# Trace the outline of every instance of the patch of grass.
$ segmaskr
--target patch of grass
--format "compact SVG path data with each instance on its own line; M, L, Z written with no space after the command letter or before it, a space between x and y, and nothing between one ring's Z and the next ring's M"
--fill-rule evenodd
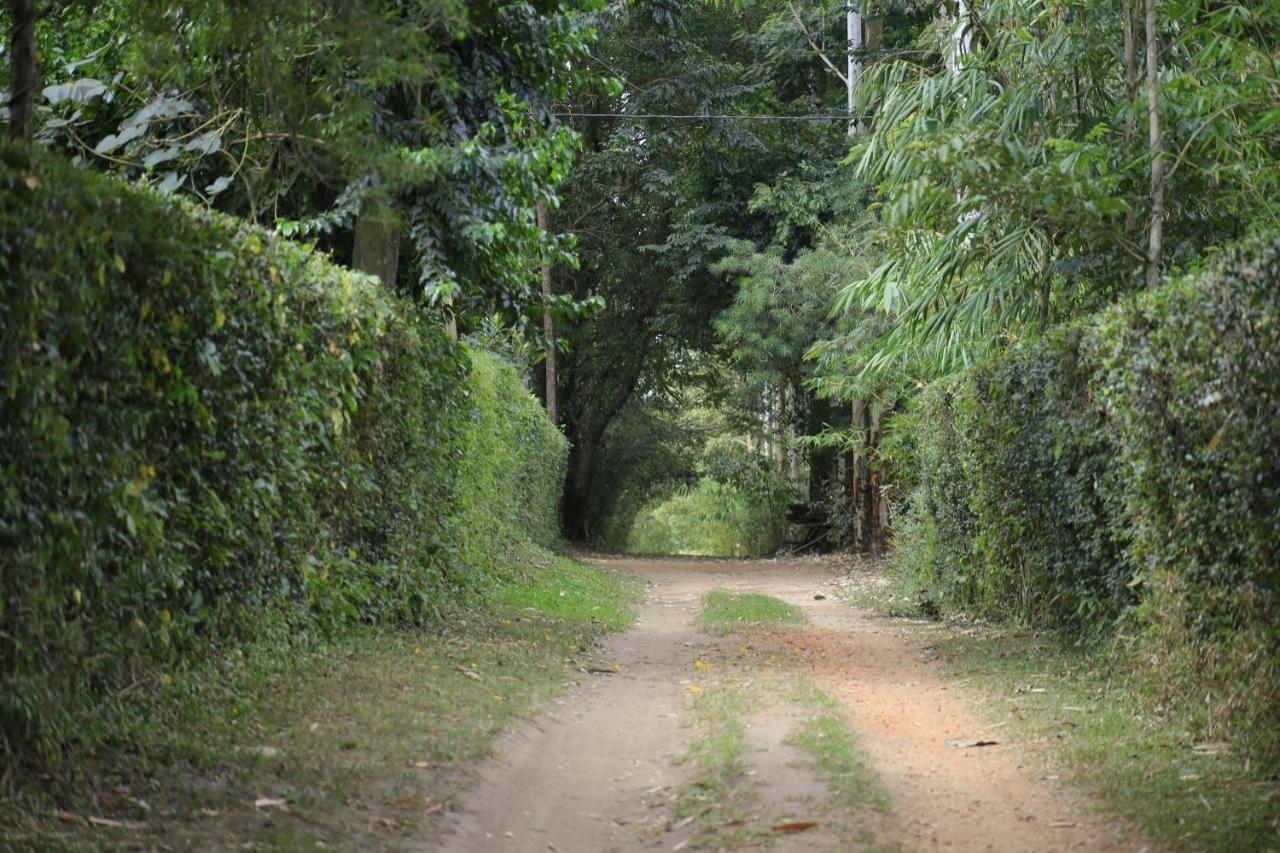
M1280 780L1268 778L1224 744L1198 744L1184 713L1153 705L1128 656L1111 650L1066 648L1060 641L1024 631L993 630L949 634L937 644L952 674L967 679L980 690L985 710L994 721L1008 725L1009 734L1047 747L1050 763L1064 767L1067 778L1095 794L1106 809L1129 819L1151 839L1172 847L1223 851L1280 849Z
M180 677L150 708L150 724L131 727L128 740L104 754L69 791L47 782L22 786L0 804L0 833L6 849L91 849L121 846L199 848L212 844L259 844L278 849L312 849L323 844L352 850L393 846L448 806L468 763L485 755L497 734L515 719L530 716L563 681L581 649L632 620L630 605L640 598L639 582L618 573L602 572L556 556L545 568L514 574L482 609L455 611L428 631L359 632L338 642L304 641L273 633L243 653ZM88 817L105 818L117 825L91 825Z
M528 609L572 623L590 622L605 630L616 631L630 627L635 617L634 607L643 597L643 585L633 577L621 572L587 566L565 557L554 557L545 565L513 578L498 588L493 598L497 606L516 611Z
M802 609L770 596L754 593L716 589L708 592L702 596L702 611L698 619L698 626L713 633L726 634L744 627L768 625L796 625L806 622Z
M812 710L812 715L800 723L786 741L807 753L812 760L814 769L826 783L831 800L854 814L869 808L882 811L887 809L887 801L859 749L856 738L842 716L840 702L806 677L801 677L796 690L796 701Z
M678 788L674 806L678 827L685 820L694 825L692 840L695 847L722 850L766 842L771 834L746 825L747 812L759 801L755 783L746 773L748 767L745 719L755 707L757 701L743 689L722 685L697 690L692 703L692 719L701 731L700 737L693 742L683 760L693 765L692 778Z

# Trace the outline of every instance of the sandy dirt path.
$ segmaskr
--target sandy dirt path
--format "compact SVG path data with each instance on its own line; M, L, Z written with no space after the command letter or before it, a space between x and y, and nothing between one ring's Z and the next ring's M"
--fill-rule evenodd
M1122 827L1089 813L1078 799L1036 776L1018 744L966 748L963 744L996 737L899 627L839 602L832 563L818 560L741 561L682 559L597 558L591 561L643 577L650 587L637 624L591 654L600 669L619 667L616 674L583 674L541 718L504 736L473 787L461 794L451 833L432 850L584 853L686 849L692 829L671 818L670 796L689 770L675 763L694 735L680 720L687 706L690 661L714 641L691 626L702 593L714 588L756 591L802 606L812 625L779 636L776 642L789 646L788 658L839 699L889 802L888 814L876 823L877 849L978 851L1137 850L1142 846L1125 838ZM766 815L786 817L794 792L821 786L766 722L750 734ZM845 850L850 842L822 832L779 838L774 850Z

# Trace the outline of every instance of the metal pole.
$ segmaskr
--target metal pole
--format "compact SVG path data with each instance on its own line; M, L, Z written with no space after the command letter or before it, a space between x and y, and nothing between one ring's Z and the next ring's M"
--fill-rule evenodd
M855 54L862 46L862 23L860 14L854 9L853 3L849 2L846 6L847 62L846 82L847 86L847 115L854 116L854 87L861 74L861 65ZM857 129L856 119L850 118L848 134L853 135Z

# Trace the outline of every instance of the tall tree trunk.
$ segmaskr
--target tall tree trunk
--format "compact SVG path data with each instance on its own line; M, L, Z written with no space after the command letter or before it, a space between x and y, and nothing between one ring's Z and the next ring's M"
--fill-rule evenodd
M1126 93L1129 106L1125 119L1124 140L1127 152L1136 137L1136 105L1140 82L1139 77L1136 20L1136 12L1134 8L1134 0L1122 0L1122 21ZM1124 235L1127 240L1137 225L1138 209L1136 205L1130 205L1126 213L1124 228Z
M552 286L552 269L549 262L542 265L542 292L544 299L543 325L546 348L544 361L545 371L545 406L548 417L554 426L558 424L557 377L556 344L554 318L551 306ZM539 199L537 203L537 219L539 227L548 238L551 234L548 207L545 200Z
M881 17L869 17L864 19L866 35L866 49L873 63L879 59L878 53L882 45L884 24Z
M32 106L35 93L40 84L36 53L35 24L38 16L35 7L35 0L10 0L11 34L11 94L9 102L9 139L14 142L30 142L33 133Z
M1044 244L1042 248L1040 295L1040 320L1042 328L1048 328L1052 304L1051 300L1052 294L1052 269L1054 248L1051 234L1046 231L1044 238Z
M1137 60L1137 49L1133 0L1122 0L1122 21L1126 92L1130 108L1126 116L1124 137L1126 145L1132 142L1136 134L1136 116L1132 110L1137 98L1139 86L1139 74Z
M590 505L595 469L594 458L602 436L603 431L597 434L575 436L572 444L571 461L567 485L561 507L561 514L567 538L575 542L590 542L592 535L592 514Z
M888 522L888 507L884 500L883 491L882 472L879 466L872 463L883 433L884 411L877 409L871 412L868 427L868 446L867 450L868 464L868 503L867 507L868 547L871 553L877 555L884 552L886 533Z
M362 207L355 228L352 267L377 276L388 289L395 289L397 278L401 231L399 218L392 206L385 203L366 202Z
M863 551L870 546L870 531L867 524L869 480L866 449L867 421L867 403L861 399L854 399L851 405L851 432L857 443L853 448L850 475L850 493L852 550Z
M1163 144L1159 113L1158 94L1159 47L1157 25L1157 0L1146 0L1146 13L1145 17L1149 134L1149 144L1152 158L1151 171L1151 215L1146 264L1146 284L1148 289L1154 289L1158 283L1162 253L1162 230L1164 211L1164 167Z

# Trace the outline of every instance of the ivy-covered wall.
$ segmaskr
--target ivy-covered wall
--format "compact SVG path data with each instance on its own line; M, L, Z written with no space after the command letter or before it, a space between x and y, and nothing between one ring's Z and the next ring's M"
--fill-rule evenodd
M79 722L145 691L209 651L254 637L266 613L302 629L331 633L359 623L408 624L425 620L496 573L505 549L526 542L547 546L555 540L555 503L563 476L565 444L509 366L451 341L413 305L388 294L375 280L329 264L306 248L221 215L81 171L53 158L10 150L0 153L0 761L32 767L51 764L103 732Z
M1183 278L1077 325L1020 346L922 395L898 427L912 500L899 534L899 561L937 605L1098 635L1136 627L1143 639L1142 654L1166 689L1195 700L1209 728L1237 732L1269 761L1280 760L1280 363L1280 239L1271 237L1240 247L1208 273Z

